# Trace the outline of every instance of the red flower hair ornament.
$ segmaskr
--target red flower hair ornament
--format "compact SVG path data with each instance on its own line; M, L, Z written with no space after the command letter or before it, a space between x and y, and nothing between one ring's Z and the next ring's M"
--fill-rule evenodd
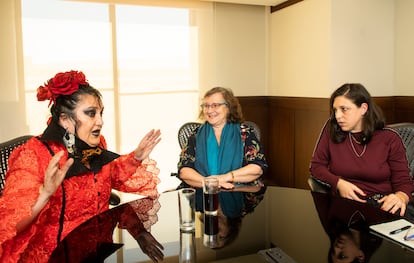
M80 71L71 70L66 72L61 73L57 73L54 77L48 80L43 86L39 86L37 90L37 97L38 101L50 100L49 107L52 102L55 103L58 95L68 95L72 94L77 91L80 84L88 85L87 81L84 74Z

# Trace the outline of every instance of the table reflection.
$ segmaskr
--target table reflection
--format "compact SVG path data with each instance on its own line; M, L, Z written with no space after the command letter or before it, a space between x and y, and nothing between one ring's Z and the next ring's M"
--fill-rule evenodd
M56 248L49 261L53 263L72 262L104 262L104 260L124 245L122 243L113 243L113 232L116 227L126 230L137 242L142 251L146 254L154 261L162 260L163 256L162 250L162 246L150 232L150 227L158 221L157 213L160 208L160 204L157 198L143 198L118 206L94 217L82 224L69 234Z
M368 205L350 200L319 193L312 192L312 196L322 225L330 241L330 246L326 253L328 262L371 262L372 257L382 244L383 240L382 238L370 232L369 226L375 224L386 222L398 219L399 217Z
M246 243L245 241L235 242L238 238L242 226L242 222L248 214L252 214L263 199L266 191L266 186L250 185L241 185L225 194L241 194L243 202L243 208L237 216L225 216L220 203L218 220L219 232L219 241L214 249L204 246L202 240L202 235L204 227L202 209L196 213L196 231L190 233L180 232L178 218L178 192L174 191L163 193L157 198L143 198L120 205L92 218L76 228L62 241L54 252L49 262L119 262L115 252L120 252L123 258L123 262L149 262L148 258L155 262L160 262L165 257L187 259L182 262L206 262L211 259L225 257L220 254L238 253L234 248L246 247L245 253L253 253L264 246L264 240L253 239ZM247 220L248 228L257 229L263 228L265 224L260 224L252 228L251 223L256 224L257 219L253 217ZM234 210L233 203L225 203L226 209ZM118 227L120 235L113 233ZM196 260L200 253L204 257L199 257L201 261ZM120 241L117 241L117 236L121 236ZM263 218L263 215L258 215L257 218ZM223 248L230 246L227 250Z
M203 213L203 199L201 189L197 189L196 196L196 211L200 212L199 218L203 225L204 234L203 241L204 246L215 249L219 249L229 245L237 239L241 228L243 218L248 214L254 212L254 210L264 198L266 188L263 184L254 183L252 184L240 184L231 190L221 190L219 194L219 201L218 212L216 216L207 215Z
M180 260L190 262L220 262L232 257L248 256L252 262L261 262L257 252L275 245L297 262L373 262L377 263L400 262L414 262L414 253L391 240L375 235L369 229L369 225L391 221L400 217L370 206L350 200L301 189L272 187L237 189L243 192L244 209L240 216L232 217L225 214L221 207L219 229L220 245L213 248L204 245L203 240L204 228L202 211L196 212L196 224L195 231L188 233L180 232L178 209L178 191L164 192L157 199L145 198L123 204L93 218L78 227L65 238L53 254L50 262L149 262L160 259L164 256L163 262L176 262Z

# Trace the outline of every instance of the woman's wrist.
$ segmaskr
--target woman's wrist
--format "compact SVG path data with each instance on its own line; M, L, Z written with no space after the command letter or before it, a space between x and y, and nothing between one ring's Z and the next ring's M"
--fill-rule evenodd
M42 184L39 188L39 197L43 199L43 200L47 202L51 197L54 194L46 190L45 186L43 185Z
M402 192L403 191L399 191L394 194L399 197L405 204L408 204L409 200L409 198L406 193Z
M233 171L230 171L230 182L233 183L234 183L235 179L235 177Z

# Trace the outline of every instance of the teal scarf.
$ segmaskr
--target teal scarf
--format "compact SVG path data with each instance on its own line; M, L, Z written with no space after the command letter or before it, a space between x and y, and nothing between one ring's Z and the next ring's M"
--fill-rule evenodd
M212 175L224 174L241 167L243 162L243 152L244 154L243 144L240 131L240 124L236 123L227 123L224 127L220 139L220 145L217 143L212 126L207 122L199 128L196 137L195 167L200 174L206 177ZM225 215L232 218L240 216L244 207L244 197L242 192L220 192L219 197L220 206L224 214ZM199 189L196 203L199 204L198 209L202 210L202 191Z

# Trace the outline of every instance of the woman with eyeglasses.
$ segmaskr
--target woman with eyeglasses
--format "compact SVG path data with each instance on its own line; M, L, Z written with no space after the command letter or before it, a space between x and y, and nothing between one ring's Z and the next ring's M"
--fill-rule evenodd
M199 113L199 118L205 122L189 137L188 144L182 150L178 164L179 176L186 184L199 190L202 186L203 178L210 176L216 176L219 180L220 188L228 190L234 189L235 185L255 182L261 184L261 177L267 168L267 164L262 146L255 134L253 128L245 124L241 107L237 99L231 90L221 87L215 87L206 92L202 100L201 109ZM221 192L219 195L219 201L224 214L233 217L240 216L244 207L242 193ZM197 191L197 204L202 206L202 201L200 201L200 191ZM231 205L230 199L237 200Z
M330 185L333 193L338 194L342 197L374 205L393 214L413 216L406 212L409 201L413 200L414 185L409 170L405 149L399 134L395 131L385 127L385 121L380 108L374 103L369 93L362 84L343 84L330 97L330 106L331 118L327 121L317 142L311 161L310 172L313 177Z

